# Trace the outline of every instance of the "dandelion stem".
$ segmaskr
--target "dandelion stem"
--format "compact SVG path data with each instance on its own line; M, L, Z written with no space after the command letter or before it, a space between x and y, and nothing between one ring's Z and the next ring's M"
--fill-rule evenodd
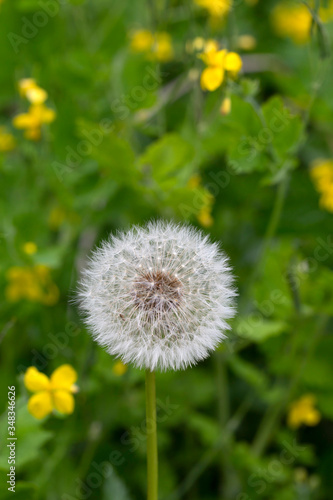
M157 442L156 415L156 394L155 373L148 370L146 370L146 415L147 449L147 500L158 500L158 465Z

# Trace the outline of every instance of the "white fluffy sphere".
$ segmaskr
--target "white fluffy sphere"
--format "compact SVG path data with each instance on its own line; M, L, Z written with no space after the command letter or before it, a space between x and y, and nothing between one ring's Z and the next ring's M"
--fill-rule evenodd
M215 243L210 243L207 237L193 227L160 221L148 223L145 227L133 227L130 231L113 236L94 252L89 265L83 274L79 294L80 304L95 340L111 354L120 357L124 363L133 363L138 367L153 370L182 369L207 357L225 336L224 332L230 328L226 320L234 316L233 298L236 294L233 285L233 279L227 257Z

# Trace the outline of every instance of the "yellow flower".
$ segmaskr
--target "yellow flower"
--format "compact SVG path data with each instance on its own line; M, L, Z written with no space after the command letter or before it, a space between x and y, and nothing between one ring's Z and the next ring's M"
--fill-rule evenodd
M310 174L317 191L321 194L320 203L321 208L325 209L330 212L333 212L333 160L321 159L317 159L311 163L312 170L311 168Z
M70 364L64 364L56 369L49 378L44 374L40 372L34 367L29 367L24 376L24 383L27 389L35 394L31 396L28 402L28 410L36 419L42 419L51 413L54 409L63 414L69 414L73 413L75 404L73 395L78 389L75 383L77 379L77 373Z
M249 50L247 51L253 50L256 46L256 40L254 36L246 34L238 36L237 41L237 45L240 49L245 50Z
M159 32L161 33L156 33L155 40L153 48L153 57L158 61L163 62L167 62L172 59L174 54L172 44L171 37L168 33L164 32Z
M131 49L135 52L146 52L150 50L153 45L154 41L154 37L152 33L148 30L137 30L132 34L131 39Z
M314 426L318 424L321 417L319 411L313 407L316 401L315 395L308 394L303 396L298 400L292 403L289 410L288 414L287 419L288 426L295 429L299 427L303 424L310 426Z
M31 104L27 113L21 113L14 117L13 124L16 128L25 130L24 136L30 140L36 141L40 139L41 135L41 128L43 124L48 124L54 121L56 115L54 110L51 109L44 105L48 95L46 91L37 85L36 81L31 78L26 78L19 81L19 91L21 96L27 98Z
M36 253L37 251L37 245L33 242L26 242L23 246L23 251L28 255L32 255Z
M26 97L28 91L37 87L38 87L36 82L34 79L30 78L26 78L19 80L18 84L19 90L21 97Z
M231 101L230 97L225 97L222 102L220 108L220 112L223 116L228 115L231 111Z
M47 92L43 89L37 86L35 87L30 89L26 92L26 96L29 101L34 104L41 104L45 102L48 96Z
M158 32L154 34L147 30L137 30L132 34L131 41L131 49L135 52L139 52L146 53L149 58L155 60L162 62L166 62L172 59L174 54L172 43L170 35L166 32Z
M191 189L195 189L199 187L200 187L201 183L201 176L197 174L194 174L189 180L187 184L187 187Z
M36 265L32 267L24 267L14 266L9 269L6 276L9 283L6 288L6 297L9 302L15 302L24 299L34 302L38 302L47 305L52 306L58 301L59 295L59 289L52 281L49 268L43 265Z
M197 217L198 220L201 225L206 228L211 227L214 221L211 215L211 207L203 207L200 211Z
M112 369L113 373L118 376L120 376L124 375L127 371L128 368L126 364L124 364L120 361L119 361L115 363Z
M5 127L0 127L0 152L6 152L10 151L14 149L16 144L15 139L13 135L9 133Z
M232 5L232 0L194 0L197 5L207 10L210 16L216 18L221 18L225 16L231 9Z
M234 52L229 52L225 49L219 50L217 42L213 41L208 41L205 46L205 50L199 57L203 60L207 67L203 71L201 75L200 83L203 90L214 91L223 83L225 71L231 72L232 76L236 76L242 67L242 61L239 55Z
M304 44L309 40L312 21L312 17L308 8L304 5L289 5L284 2L275 7L272 12L272 23L274 29L279 36L291 38L296 44Z
M25 130L25 135L28 139L35 140L39 140L41 135L41 126L44 124L48 124L54 121L56 115L54 110L47 107L43 104L31 104L28 113L22 113L14 117L13 122L14 127Z
M191 53L198 51L202 51L203 50L205 46L205 42L204 38L200 37L197 37L192 40L188 40L185 47L187 52L190 53Z
M49 227L53 230L57 230L62 224L66 218L66 213L64 209L60 207L54 207L50 213L48 221Z
M31 78L25 78L20 80L18 84L21 97L27 98L31 103L36 104L41 104L45 102L48 96L47 92L45 90L38 86L35 80Z

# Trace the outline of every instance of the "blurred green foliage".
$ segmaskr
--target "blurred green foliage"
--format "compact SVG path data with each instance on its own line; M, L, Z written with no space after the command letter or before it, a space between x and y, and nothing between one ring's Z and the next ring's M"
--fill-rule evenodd
M48 500L99 499L135 500L145 497L144 373L131 367L121 377L112 370L116 361L93 343L72 302L80 270L92 247L115 230L158 217L192 222L222 243L234 266L239 292L239 309L229 338L208 360L187 371L157 375L159 427L160 499L241 500L329 500L332 491L333 391L332 363L333 259L332 213L319 207L319 197L308 173L314 159L332 157L333 94L332 90L333 68L330 56L333 31L332 22L321 23L317 15L320 2L315 2L313 27L307 43L299 44L274 32L270 18L277 1L237 2L225 20L217 23L190 0L118 2L114 0L2 0L0 8L0 88L0 125L15 137L15 148L0 153L0 203L1 217L0 278L3 292L1 303L1 402L0 499L11 498L6 485L8 469L7 428L7 386L16 385L17 427L16 498ZM23 372L32 364L48 375L62 363L70 363L79 373L75 413L68 417L53 416L39 422L27 412L28 394L23 384ZM203 66L196 52L188 49L195 37L218 40L220 46L239 52L243 60L243 71L237 79L230 78L215 92L203 93L198 80ZM27 102L19 96L18 81L32 76L48 93L48 105L57 112L55 122L43 126L41 141L31 141L11 125L14 116L27 110ZM60 294L57 304L46 305L39 299L16 299L7 292L12 270L41 265L46 266ZM162 64L130 49L130 35L136 28L170 33L175 56ZM315 395L321 419L317 426L288 427L287 419L289 404L308 392ZM250 51L240 48L240 34L254 36L256 45ZM231 112L223 116L219 108L224 97L231 97ZM27 253L23 245L34 241L38 251ZM22 276L13 293L21 294L24 286Z

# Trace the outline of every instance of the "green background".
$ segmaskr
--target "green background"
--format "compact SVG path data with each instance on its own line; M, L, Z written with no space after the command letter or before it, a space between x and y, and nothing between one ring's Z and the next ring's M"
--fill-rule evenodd
M46 500L91 499L139 500L145 497L144 373L131 367L121 378L112 371L115 361L91 340L73 302L79 272L91 249L111 232L158 217L200 224L198 217L207 203L212 205L212 226L201 229L223 245L232 262L239 292L238 313L228 340L208 359L190 370L158 374L160 498L194 500L331 499L333 448L333 387L332 364L333 258L332 213L319 208L319 196L309 176L309 166L315 158L331 158L333 143L333 68L329 54L332 43L332 23L324 24L325 38L314 28L310 41L301 47L274 34L269 18L275 1L260 1L254 8L239 0L225 23L213 28L205 12L189 1L70 0L50 3L58 10L36 32L27 25L44 22L35 15L47 9L47 0L4 0L0 8L0 121L16 136L16 149L0 156L1 252L0 256L1 306L1 435L6 437L7 386L17 386L17 498ZM70 417L51 416L40 422L28 414L23 372L32 364L48 375L62 363L70 363L79 373L75 412ZM237 50L237 36L244 33L254 35L258 44L251 53L240 52L245 66L238 80L228 80L216 93L202 93L198 81L188 77L190 70L203 70L203 62L185 50L186 42L196 37L216 38L222 46ZM25 300L10 302L6 299L7 271L14 266L28 266L45 263L61 293L58 301L53 307ZM56 110L56 120L45 128L40 142L31 142L11 126L13 116L27 109L27 103L18 96L18 80L32 76L49 94L47 105ZM173 61L160 65L130 50L129 35L137 27L170 32L175 54ZM289 403L308 393L315 394L322 418L318 425L291 430L286 423ZM7 449L2 438L0 458L1 499L12 498L6 491ZM225 95L231 95L232 111L225 117L218 110ZM21 248L27 240L37 243L38 253L28 257ZM54 209L65 215L57 227L50 225L50 215ZM201 175L201 185L193 187L189 179ZM101 136L101 124L112 124L111 130ZM283 116L282 126L275 130L276 118ZM13 33L23 38L12 46Z

